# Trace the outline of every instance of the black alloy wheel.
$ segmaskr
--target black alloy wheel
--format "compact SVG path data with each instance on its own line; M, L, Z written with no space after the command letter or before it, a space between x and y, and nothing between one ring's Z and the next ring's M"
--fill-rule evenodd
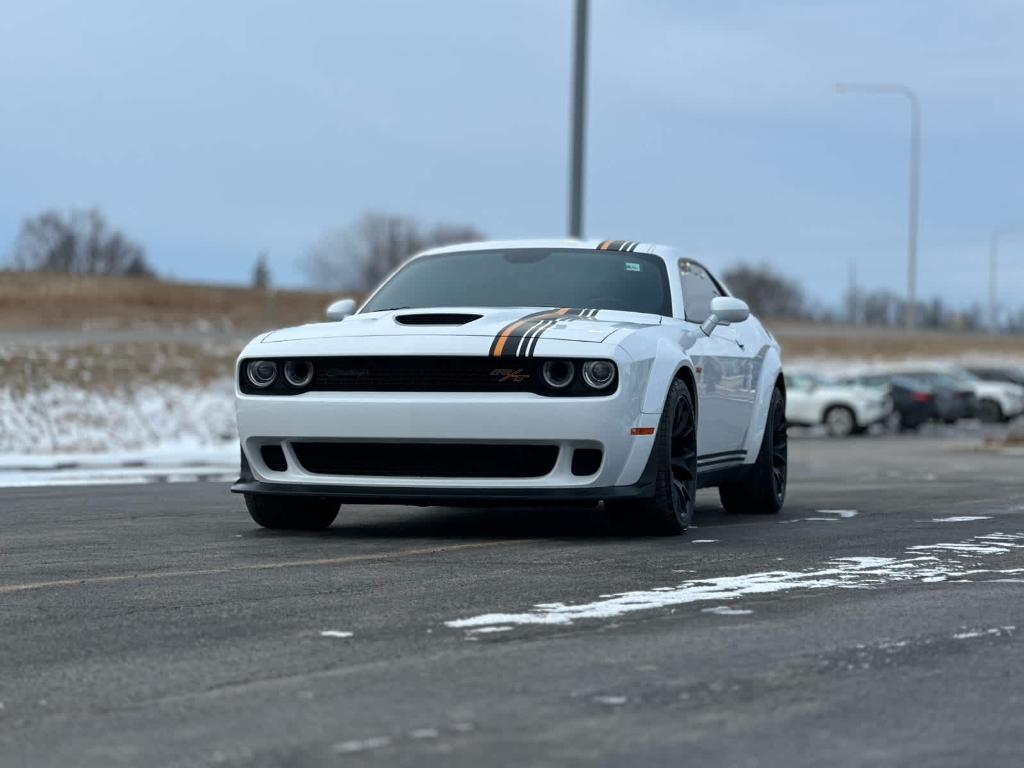
M695 509L697 486L697 455L696 422L693 404L687 391L687 395L676 400L671 426L670 457L672 484L672 502L674 514L679 526L684 529L689 525Z
M756 462L737 480L719 486L720 499L724 508L731 513L750 514L775 514L781 511L785 500L788 480L788 439L785 415L785 396L780 388L776 388L773 392L766 421L764 434Z

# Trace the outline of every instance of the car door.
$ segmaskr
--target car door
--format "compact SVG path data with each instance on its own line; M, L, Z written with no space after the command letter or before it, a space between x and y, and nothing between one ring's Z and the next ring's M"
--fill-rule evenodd
M690 351L696 369L699 404L698 451L701 459L726 462L744 448L754 409L756 383L755 356L758 350L750 349L739 326L720 325L709 336L700 332ZM683 302L684 319L693 323L702 323L710 315L710 299L727 294L703 266L687 259L681 259L679 265Z

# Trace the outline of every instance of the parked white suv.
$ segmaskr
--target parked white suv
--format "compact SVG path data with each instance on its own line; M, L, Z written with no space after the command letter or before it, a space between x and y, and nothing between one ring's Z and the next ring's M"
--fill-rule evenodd
M948 371L957 381L974 391L978 404L978 414L981 421L994 422L1008 421L1024 413L1024 387L1014 383L999 381L986 380L965 369L953 368Z
M794 425L809 426L823 425L830 436L845 436L866 431L871 425L885 420L892 412L892 400L887 388L859 385L842 384L829 381L813 373L799 372L786 375L787 392L786 407L787 422Z

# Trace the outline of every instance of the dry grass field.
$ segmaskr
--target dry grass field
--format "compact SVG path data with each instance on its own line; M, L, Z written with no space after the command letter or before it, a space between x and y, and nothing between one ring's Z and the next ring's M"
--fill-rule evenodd
M0 272L0 331L103 328L114 329L162 326L167 327L202 327L225 331L259 329L275 326L299 324L320 318L328 303L338 297L334 294L302 291L265 291L246 288L168 282L149 279L9 272Z
M265 291L243 288L168 282L134 278L80 277L52 274L0 272L0 331L154 328L196 328L245 334L267 328L298 324L320 319L328 302L340 297L333 293L289 290ZM908 334L896 329L850 327L768 320L768 324L779 339L788 358L842 357L889 359L916 356L937 356L1024 357L1024 336L1011 336L925 331Z

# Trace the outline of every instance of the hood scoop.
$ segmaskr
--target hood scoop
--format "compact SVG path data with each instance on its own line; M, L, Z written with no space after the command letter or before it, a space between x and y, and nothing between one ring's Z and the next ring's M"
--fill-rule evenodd
M464 325L479 319L483 316L479 314L445 313L418 313L395 316L395 322L403 325L424 326L451 326Z

